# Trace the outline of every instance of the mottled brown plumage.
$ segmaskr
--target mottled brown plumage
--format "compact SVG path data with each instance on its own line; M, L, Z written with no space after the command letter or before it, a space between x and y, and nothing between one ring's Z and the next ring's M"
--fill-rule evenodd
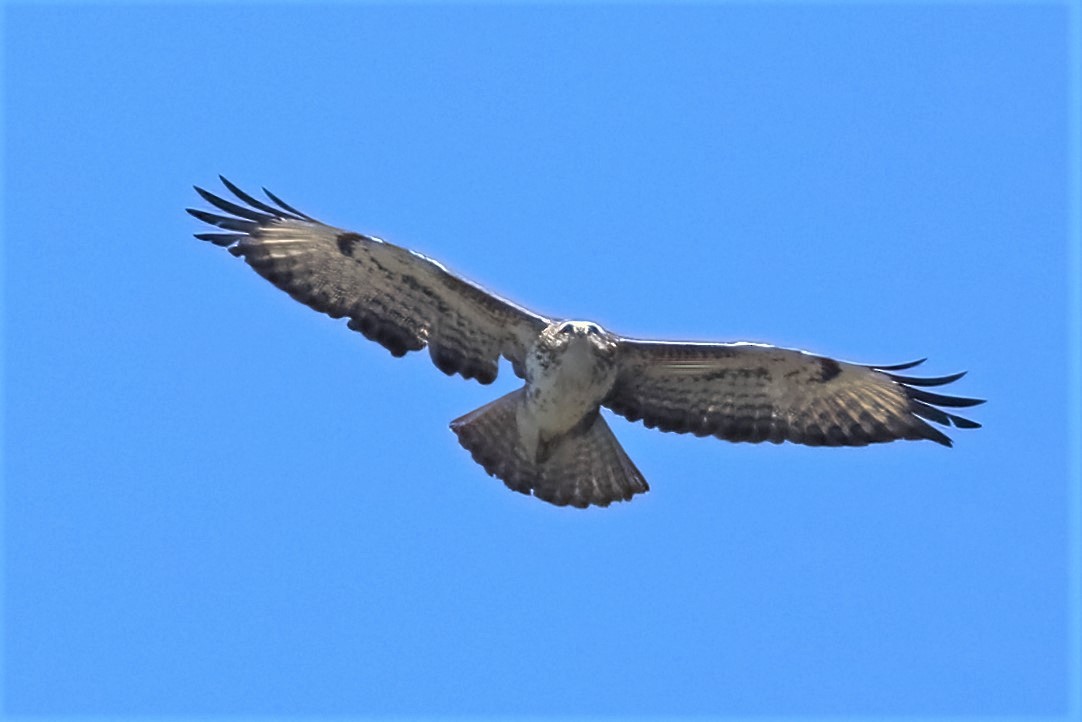
M253 197L221 178L242 205L195 188L218 212L187 209L197 219L228 232L196 234L244 259L255 271L302 303L335 318L348 318L347 326L386 347L395 357L426 348L440 371L489 384L497 377L500 356L507 359L526 386L452 422L451 428L476 461L510 488L558 505L603 506L648 490L646 481L618 443L598 409L603 405L622 416L660 430L738 441L787 441L816 446L857 446L900 439L928 439L950 447L951 439L930 424L974 429L980 425L943 409L976 405L983 401L936 394L925 389L958 381L962 373L935 378L918 378L897 374L922 362L870 367L762 344L646 341L619 337L592 323L550 319L533 313L453 274L433 260L376 238L327 225L303 214L266 191L270 204Z
M620 376L604 405L626 418L660 430L721 438L729 441L774 442L790 441L813 446L857 446L900 439L929 439L950 447L952 440L924 420L971 429L978 424L930 405L960 407L976 405L981 401L933 394L919 387L942 385L957 380L962 374L938 378L912 378L890 373L921 362L891 367L861 366L784 348L745 343L727 344L670 343L623 339Z

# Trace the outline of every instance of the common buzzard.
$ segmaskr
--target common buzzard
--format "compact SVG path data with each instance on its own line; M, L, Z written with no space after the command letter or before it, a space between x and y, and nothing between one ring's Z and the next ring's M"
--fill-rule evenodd
M240 205L196 187L197 193L221 213L188 208L192 216L225 232L195 234L241 257L259 274L303 304L334 318L348 318L347 327L382 345L395 357L426 348L438 369L489 385L497 377L500 356L507 359L524 386L451 422L451 429L477 462L512 489L558 505L603 506L648 490L647 482L619 444L599 410L601 406L650 428L744 442L792 442L814 446L858 446L901 439L928 439L950 447L951 439L927 422L969 429L980 425L943 409L978 405L981 400L942 395L925 389L955 382L965 372L927 379L898 374L924 361L893 365L861 365L763 344L672 342L630 339L609 332L592 322L547 318L501 298L452 273L433 259L373 237L329 226L293 208L265 189L269 203L253 197L221 178Z

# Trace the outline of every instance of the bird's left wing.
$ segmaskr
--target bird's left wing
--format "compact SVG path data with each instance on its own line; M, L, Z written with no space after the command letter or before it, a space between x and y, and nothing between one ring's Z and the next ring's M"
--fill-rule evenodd
M642 420L647 427L668 431L716 437L732 441L789 441L810 445L857 446L900 439L929 439L950 447L951 439L926 421L959 428L977 428L980 424L940 409L978 405L981 400L941 395L923 389L955 382L965 372L937 378L918 378L896 374L924 361L888 366L863 366L792 350L757 344L670 343L621 339L618 352L619 376L604 405L633 421Z
M507 358L521 377L528 346L549 321L453 274L433 259L375 238L326 225L294 209L264 189L272 205L250 196L222 177L222 182L244 205L229 201L196 187L196 192L225 215L196 209L187 209L192 216L227 232L196 234L197 238L228 248L233 255L243 258L256 272L303 304L334 318L349 317L348 327L383 345L396 357L428 346L433 363L442 371L490 384L497 376L499 356Z

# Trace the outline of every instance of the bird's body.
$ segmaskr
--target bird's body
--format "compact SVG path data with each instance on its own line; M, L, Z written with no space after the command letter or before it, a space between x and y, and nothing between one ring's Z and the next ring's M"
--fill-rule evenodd
M555 322L547 327L538 337L527 356L525 379L525 400L518 418L528 450L533 451L572 430L589 414L595 413L616 381L615 339L590 322Z
M222 178L243 206L196 188L202 197L229 216L189 209L190 214L227 232L196 235L241 256L261 275L303 303L336 318L349 317L348 327L385 346L395 357L426 348L438 369L489 384L497 377L499 358L507 358L525 386L451 422L451 428L476 461L511 488L559 505L604 506L648 490L646 481L616 440L600 411L601 406L650 428L735 441L787 441L818 446L857 446L900 439L929 439L949 447L950 439L926 421L968 429L980 425L940 408L972 406L981 401L937 394L923 388L954 383L962 374L920 379L895 373L921 363L865 366L763 344L644 341L617 336L590 322L546 318L492 294L421 255L376 238L328 226L292 208L268 192L272 205L251 197Z

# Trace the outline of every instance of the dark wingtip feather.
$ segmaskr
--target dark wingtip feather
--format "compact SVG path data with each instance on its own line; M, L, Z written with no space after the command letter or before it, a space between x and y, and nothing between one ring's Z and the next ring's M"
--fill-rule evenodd
M923 378L900 375L886 372L908 369L923 363L926 359L921 359L917 361L889 366L871 366L870 368L883 374L902 389L909 401L909 411L919 419L933 422L940 425L962 429L980 428L981 424L944 410L944 408L962 408L976 406L986 402L981 399L944 395L925 390L925 387L943 386L954 382L965 376L965 371L944 376ZM922 421L918 430L922 437L927 438L946 446L953 446L951 440L945 435Z
M909 435L905 438L918 439L927 439L949 448L953 446L953 440L947 435L923 420L925 418L941 423L938 419L923 416L918 420L914 429L916 436Z
M266 212L276 217L285 218L293 220L301 220L300 216L286 212L282 209L271 206L245 192L222 175L218 175L224 186L238 198L253 207Z
M892 365L869 365L866 367L880 371L898 371L913 368L925 362L928 358L924 357L910 362Z
M194 190L206 201L217 207L219 202L225 202L214 194L198 186L193 186Z
M217 225L217 220L231 220L221 216L200 209L194 208L186 208L185 211L190 215L198 219L199 220L212 225Z
M210 242L217 246L227 247L245 238L245 234L239 234L233 233L229 234L213 233L193 234L196 239Z
M221 210L239 217L258 223L264 223L274 218L274 216L241 206L197 187L196 190L203 199Z
M981 428L980 424L960 416L945 411L922 401L910 398L910 411L919 418L926 419L944 426L951 426L961 429Z
M938 377L930 377L926 378L905 376L901 375L888 373L886 375L894 381L900 383L913 386L924 386L924 387L945 385L957 381L966 375L967 371L962 371L954 374Z
M948 396L927 391L922 389L905 387L907 388L907 394L910 398L915 399L939 406L959 408L970 407L986 403L982 399Z
M258 226L257 222L236 218L232 218L219 215L198 209L186 209L189 214L201 221L210 225L227 230L239 232L245 234L251 234Z
M262 190L267 197L280 206L284 210L297 215L306 220L319 223L315 219L297 210L283 201L272 193L267 188L263 187Z
M200 197L224 215L194 208L186 208L186 212L201 221L215 227L241 234L236 236L225 234L195 234L197 238L222 246L228 247L248 236L258 235L259 231L276 221L309 221L318 224L316 220L298 211L268 192L268 197L280 204L281 208L274 207L246 193L222 175L219 175L221 182L238 199L248 205L240 205L208 191L197 185L192 186Z
M953 448L954 444L952 439L948 436L929 426L927 430L931 431L924 437L934 442L942 445L948 448Z

